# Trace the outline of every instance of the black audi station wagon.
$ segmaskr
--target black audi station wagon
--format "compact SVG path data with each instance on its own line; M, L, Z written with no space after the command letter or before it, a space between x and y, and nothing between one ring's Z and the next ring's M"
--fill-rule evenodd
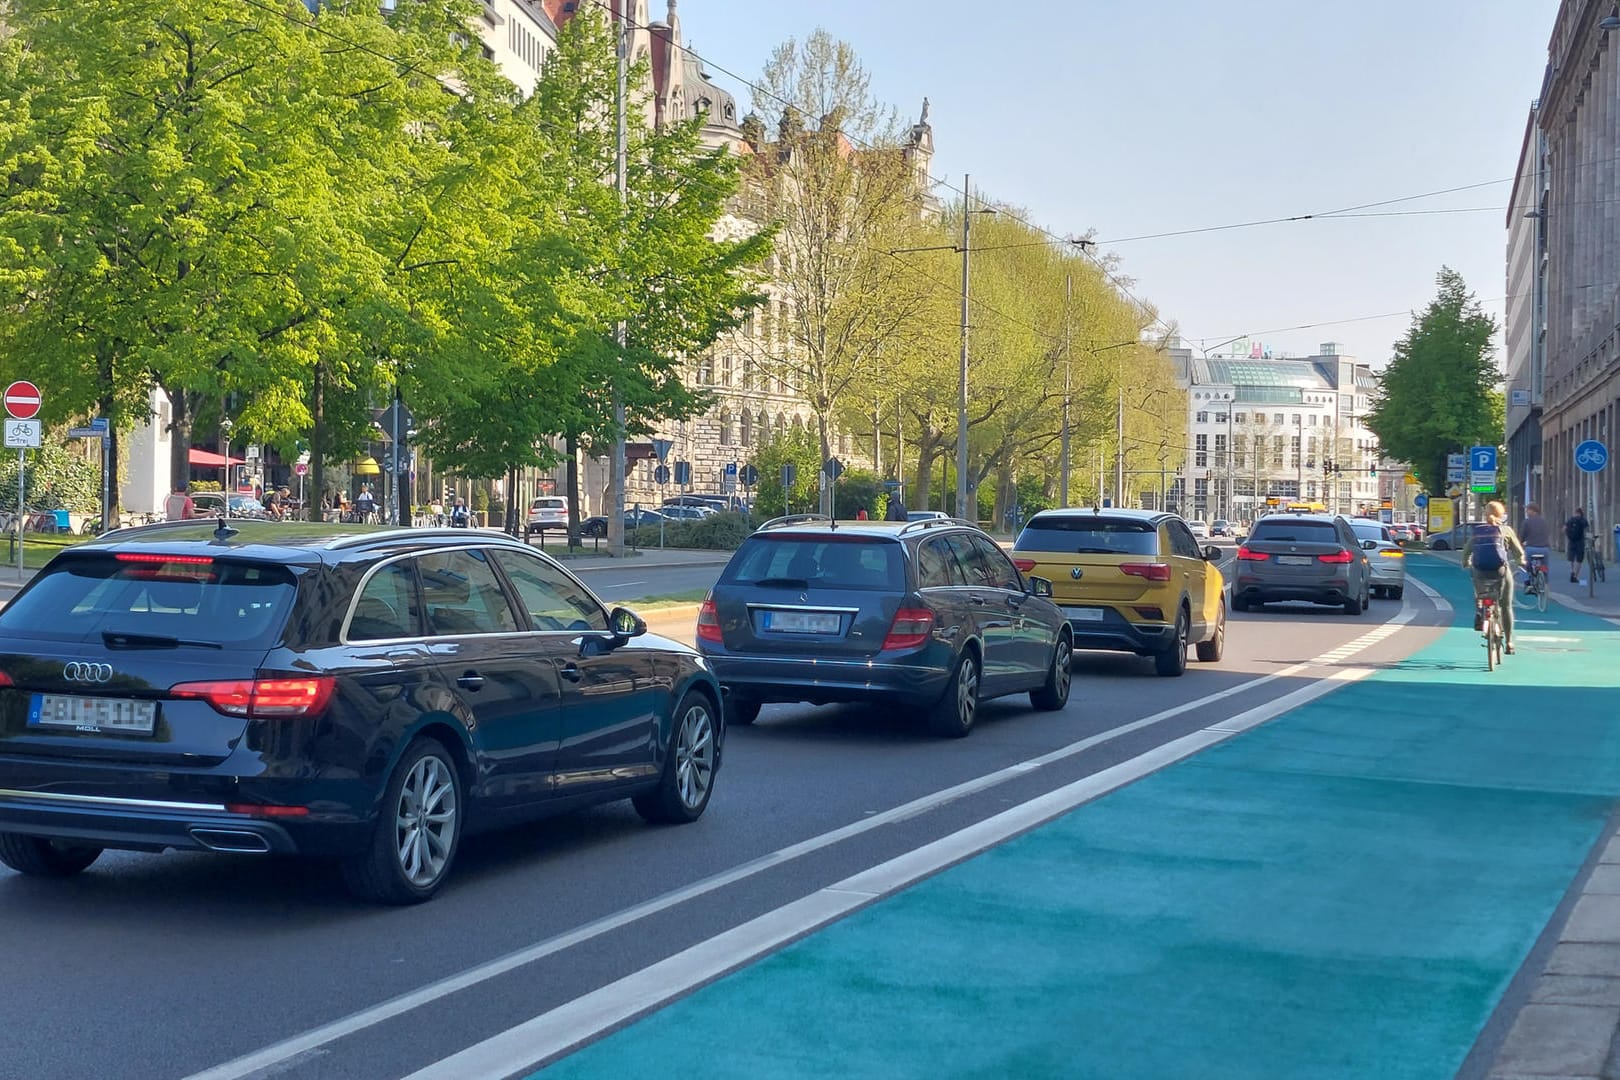
M651 635L630 610L611 610L555 561L501 534L448 530L339 530L332 525L182 521L118 531L60 553L0 614L0 861L25 875L66 876L87 868L104 848L334 856L357 895L386 903L422 902L441 887L467 830L517 823L549 812L627 797L649 822L693 822L707 807L724 742L720 689L705 659L683 645Z

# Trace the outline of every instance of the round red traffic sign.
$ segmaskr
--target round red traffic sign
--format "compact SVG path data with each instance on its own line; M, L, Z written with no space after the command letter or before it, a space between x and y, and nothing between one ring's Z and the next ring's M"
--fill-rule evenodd
M31 419L37 415L41 406L41 393L34 383L24 380L18 380L10 384L4 391L3 402L8 414L15 419Z

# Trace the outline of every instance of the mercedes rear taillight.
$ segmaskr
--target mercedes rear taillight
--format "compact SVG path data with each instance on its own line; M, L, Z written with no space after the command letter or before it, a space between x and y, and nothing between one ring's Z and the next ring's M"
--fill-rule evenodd
M934 612L925 608L901 608L897 612L882 646L884 651L914 648L927 642L934 626Z
M698 639L714 643L722 643L723 636L716 605L712 598L706 598L701 607L697 620L696 631Z

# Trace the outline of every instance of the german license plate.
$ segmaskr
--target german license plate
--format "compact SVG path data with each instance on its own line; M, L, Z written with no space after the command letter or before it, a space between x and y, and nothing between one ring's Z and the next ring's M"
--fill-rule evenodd
M1277 557L1277 561L1283 565L1304 566L1313 564L1315 560L1309 556L1287 555L1282 555Z
M1102 621L1104 617L1104 610L1100 608L1083 608L1067 607L1063 609L1067 619L1078 621Z
M69 729L87 732L111 732L133 734L150 734L154 731L156 702L113 698L100 698L46 694L33 694L27 723L32 727Z
M837 634L841 625L841 617L835 613L824 613L781 611L765 611L764 616L764 628L770 631L789 633L818 634Z

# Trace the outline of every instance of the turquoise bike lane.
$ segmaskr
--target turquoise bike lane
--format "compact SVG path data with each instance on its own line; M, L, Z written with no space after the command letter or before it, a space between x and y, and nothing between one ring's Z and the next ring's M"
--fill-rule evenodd
M1422 652L1114 792L865 908L663 1008L542 1070L545 1080L691 1074L709 1077L1451 1077L1579 871L1620 797L1620 626L1556 606L1544 614L1519 608L1518 654L1487 674L1480 636L1468 625L1472 589L1456 565L1418 555L1408 568L1456 608L1456 624Z

